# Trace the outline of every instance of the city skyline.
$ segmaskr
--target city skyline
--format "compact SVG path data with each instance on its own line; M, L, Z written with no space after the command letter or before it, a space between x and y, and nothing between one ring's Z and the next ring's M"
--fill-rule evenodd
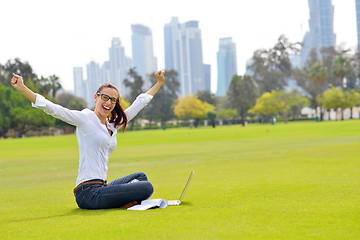
M19 17L14 18L10 11L6 11L0 17L1 21L7 23L1 28L10 35L1 40L0 49L0 63L4 64L8 60L17 57L24 61L28 61L33 67L36 74L46 76L54 73L59 76L65 89L73 91L73 67L78 66L85 68L86 64L92 61L99 63L105 62L108 58L108 47L112 37L119 37L124 46L126 55L132 58L131 51L131 24L143 24L149 26L153 33L154 49L154 56L158 58L158 69L164 68L163 27L174 16L178 17L180 22L185 22L193 20L198 21L203 37L203 62L211 65L211 91L216 92L217 72L216 53L218 49L219 38L232 37L237 47L238 74L244 74L247 61L256 49L272 47L281 34L285 34L291 42L302 41L305 33L308 29L309 9L307 1L291 1L279 0L269 1L240 2L235 6L236 1L223 1L221 6L211 2L206 7L206 11L202 10L203 5L192 1L185 1L180 6L176 7L165 1L154 1L150 3L143 1L136 1L122 5L114 0L99 4L92 1L61 2L55 1L50 3L37 0L30 2L16 0L4 3L5 9L16 9ZM357 47L357 39L355 9L355 1L348 1L332 0L335 9L334 18L334 31L337 36L337 45L345 42L347 47ZM20 29L20 35L16 37L10 37Z

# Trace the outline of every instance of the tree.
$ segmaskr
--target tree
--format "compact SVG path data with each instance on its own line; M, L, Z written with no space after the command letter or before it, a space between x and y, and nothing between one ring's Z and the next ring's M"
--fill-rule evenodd
M310 101L305 97L303 97L301 93L295 90L294 90L288 94L287 95L286 103L289 105L289 110L292 116L292 119L295 120L296 115L300 113L302 108L306 106L310 105Z
M292 54L299 52L299 43L290 43L287 38L282 34L278 39L278 41L273 48L267 50L265 49L261 49L254 52L252 59L252 64L248 67L253 73L252 75L254 80L257 84L261 93L265 92L269 92L272 90L281 90L286 84L286 79L291 76L292 69L289 57Z
M227 97L231 107L232 108L236 109L241 118L242 124L244 126L248 110L255 105L256 99L258 95L258 90L254 82L251 77L246 75L242 77L243 76L234 75L229 86L227 93Z
M211 123L213 128L215 128L215 122L216 116L216 112L212 111L208 111L207 114L207 116Z
M29 85L30 82L37 84L37 79L38 81L37 75L34 73L32 68L28 62L23 62L18 58L16 58L12 60L8 60L2 68L1 71L0 77L0 81L3 85L11 87L10 78L11 80L12 73L14 73L22 76L26 85Z
M70 93L67 93L65 92L58 95L57 95L55 99L58 104L64 107L75 110L81 110L85 108L86 108L86 104L85 100ZM71 107L71 105L76 105L76 107ZM76 104L73 103L76 102Z
M207 116L207 112L215 110L215 106L208 103L202 101L198 99L197 95L192 96L188 95L189 96L182 97L176 100L173 107L175 115L180 119L184 119L188 120L191 119L195 119L195 126L196 128L200 119L205 119Z
M50 93L51 89L51 84L49 80L49 78L44 78L42 75L41 78L37 80L37 86L39 90L39 93L42 95L48 95Z
M180 84L178 80L178 73L174 70L169 70L171 71L166 71L165 76L166 79L163 85L159 90L147 107L144 109L143 116L150 120L150 126L153 120L160 120L162 126L165 126L166 122L167 121L175 117L172 107L173 103L178 97L179 88ZM150 83L155 84L157 80L153 73L150 76Z
M360 94L358 91L354 90L346 91L342 89L331 86L331 88L325 91L323 95L317 100L322 104L323 108L328 109L328 110L332 109L336 110L340 108L341 110L341 119L344 120L344 117L343 113L344 109L349 108L350 107L352 113L352 108L353 107L359 104L360 104ZM351 114L350 118L352 118L352 114L351 112Z
M62 87L62 85L61 85L59 77L54 74L50 76L49 75L49 80L52 92L52 97L55 98L56 96L57 91L61 89Z
M219 118L227 120L229 124L229 119L231 119L235 118L238 114L236 109L221 109L217 111L217 115Z
M339 82L342 88L344 88L344 78L351 73L351 68L350 63L345 57L341 56L339 56L334 62L333 68L334 70L334 75L338 77Z
M212 93L208 90L204 90L202 91L198 91L197 94L198 97L201 101L206 102L210 104L215 105L216 103L216 99L215 94Z
M297 83L307 94L310 100L311 106L312 108L316 109L319 105L317 101L317 97L321 95L326 88L328 76L328 72L322 63L319 62L317 53L315 49L312 49L309 56L308 60L305 65L303 69L297 68L293 70L293 76ZM319 116L320 114L320 120L322 120L322 113L320 108Z
M344 97L345 99L344 91L341 89L333 87L331 87L331 88L325 91L324 91L323 95L318 97L318 102L321 104L324 109L329 109L327 110L333 109L337 111L339 107L340 108L342 109L344 106ZM342 115L342 120L343 118L343 113Z
M283 102L283 97L285 93L284 91L277 91L273 90L271 93L267 92L263 93L261 97L259 97L256 101L256 105L250 109L249 110L248 112L255 115L259 115L263 116L263 122L268 121L278 114L284 112L289 109L289 105L287 105L284 100Z
M0 137L5 137L9 129L15 129L18 133L19 137L23 136L29 129L43 127L52 125L54 123L54 119L50 116L46 115L43 111L39 111L38 109L32 108L30 103L22 94L17 91L13 91L12 87L7 87L1 84L0 85Z
M128 75L132 81L128 79L129 78L124 79L124 86L130 88L130 94L126 97L131 101L129 102L133 102L139 94L143 93L143 86L144 82L141 76L136 72L135 68L131 68L128 72Z
M357 91L353 89L352 90L346 91L345 92L344 108L350 108L350 118L352 119L353 117L352 112L352 108L360 104L360 93Z
M132 80L131 82L128 78L124 79L124 86L130 88L130 93L127 97L130 101L131 102L135 101L136 97L142 93L143 93L143 89L142 89L144 82L142 78L135 70L135 68L130 68L132 69L129 69L128 75ZM130 129L132 130L136 121L136 119L142 114L138 114L131 122L131 126Z

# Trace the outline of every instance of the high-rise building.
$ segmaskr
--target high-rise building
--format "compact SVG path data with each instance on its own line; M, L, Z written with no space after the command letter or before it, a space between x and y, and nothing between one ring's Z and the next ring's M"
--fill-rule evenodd
M336 45L336 36L334 33L334 7L332 4L332 0L308 0L310 13L309 26L309 30L306 34L303 41L303 46L301 52L301 65L304 66L311 50L316 49L320 58L320 50L321 48L333 46L334 48Z
M110 82L114 83L118 88L118 91L119 89L121 95L126 95L128 92L123 83L124 80L127 76L127 74L132 65L131 59L127 57L126 57L124 48L121 44L120 38L113 38L111 47L109 49L110 74Z
M83 74L83 68L81 67L74 67L73 69L74 87L74 94L75 96L83 98L85 101L86 99L86 89Z
M131 26L132 30L132 52L133 66L140 77L141 76L144 82L144 88L147 89L150 87L151 83L148 76L156 71L157 66L156 65L156 59L154 58L153 49L152 33L150 29L143 25L137 24Z
M180 24L177 17L173 17L170 22L164 26L165 61L165 66L167 70L173 69L177 71L180 84L180 95L182 96L195 94L199 90L205 90L206 86L204 78L204 68L202 50L202 44L201 31L198 25L198 21L190 21Z
M356 0L356 11L357 27L357 32L358 48L359 53L360 51L360 0Z
M235 43L232 42L232 38L230 37L228 38L223 38L219 39L219 49L217 53L217 63L218 75L217 90L216 95L219 96L225 96L231 81L233 75L238 73L237 72L236 47Z
M203 65L204 75L204 86L205 86L204 90L209 91L211 91L211 65L209 64L205 64Z
M94 107L94 97L96 93L97 90L101 84L101 76L99 64L93 61L92 61L88 64L87 65L87 79L86 83L87 87L87 95L86 99L88 107Z
M101 83L104 83L111 82L110 77L110 63L109 61L105 61L101 66Z

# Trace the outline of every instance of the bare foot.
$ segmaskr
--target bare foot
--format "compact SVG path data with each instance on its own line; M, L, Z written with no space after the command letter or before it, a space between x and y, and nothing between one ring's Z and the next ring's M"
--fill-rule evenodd
M134 202L130 202L120 207L121 208L129 208L133 206L138 205L138 202L136 201L132 201Z

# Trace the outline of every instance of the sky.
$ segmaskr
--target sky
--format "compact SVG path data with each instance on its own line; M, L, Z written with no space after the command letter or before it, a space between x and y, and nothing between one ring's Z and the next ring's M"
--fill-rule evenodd
M10 59L18 58L29 63L37 75L46 77L53 74L59 76L63 87L68 91L73 91L73 67L82 67L86 78L86 66L91 60L101 64L109 59L108 53L113 37L119 37L125 49L125 54L131 58L131 24L142 24L151 28L153 36L154 54L158 61L158 69L164 69L164 40L163 29L165 24L169 23L172 17L177 17L181 23L192 20L197 20L202 33L203 55L204 64L211 64L211 91L216 92L217 76L217 66L216 57L220 38L231 37L236 45L238 75L244 75L246 62L251 58L254 50L273 47L277 41L278 37L283 34L292 42L302 42L304 34L308 31L309 9L307 0L209 0L205 1L195 0L183 0L179 1L163 0L133 0L129 1L117 0L105 0L101 1L87 0L0 0L1 11L0 18L0 63L4 64ZM355 49L357 45L357 38L355 0L331 0L335 8L334 19L334 31L336 35L337 46L341 44L348 48Z

